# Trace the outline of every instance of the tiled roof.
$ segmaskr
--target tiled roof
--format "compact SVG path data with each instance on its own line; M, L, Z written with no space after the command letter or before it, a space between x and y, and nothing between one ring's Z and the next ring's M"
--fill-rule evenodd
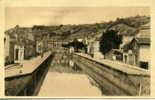
M136 39L139 45L140 44L150 44L150 38L136 38Z
M150 22L146 24L145 24L140 27L142 29L149 29L150 27Z
M150 38L150 30L148 29L146 30L140 30L140 31L137 35L136 37L139 38Z

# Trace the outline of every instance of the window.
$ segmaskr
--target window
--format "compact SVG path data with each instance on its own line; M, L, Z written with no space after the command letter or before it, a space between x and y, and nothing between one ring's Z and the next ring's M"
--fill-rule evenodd
M140 67L146 69L148 69L148 62L140 61Z
M6 38L4 38L4 45L6 42Z
M15 60L18 60L18 55L19 51L20 50L16 49Z

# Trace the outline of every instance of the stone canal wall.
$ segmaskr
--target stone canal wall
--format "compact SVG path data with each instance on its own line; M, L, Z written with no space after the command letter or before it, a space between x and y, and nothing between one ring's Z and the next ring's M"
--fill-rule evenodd
M122 66L120 64L116 63L112 63L102 60L95 60L94 58L88 57L84 55L78 54L74 54L73 56L75 64L79 67L81 68L98 83L101 90L104 95L118 96L122 95L123 96L130 96L146 95L150 95L150 75L148 71L146 70L141 69L133 67L133 69L130 65L130 67Z
M51 54L39 64L35 70L31 73L10 77L5 78L5 95L8 96L28 96L37 95L43 81L45 76L48 71L49 67L49 65L51 62L53 58L54 54Z

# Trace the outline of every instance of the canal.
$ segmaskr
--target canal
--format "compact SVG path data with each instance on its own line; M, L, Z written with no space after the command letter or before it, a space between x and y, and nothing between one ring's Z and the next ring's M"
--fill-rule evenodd
M57 50L57 51L55 54L55 56L52 61L48 72L45 78L38 94L38 96L44 96L61 97L68 97L89 96L102 96L102 93L98 87L98 84L90 77L83 71L77 66L76 66L72 60L72 55L66 51L61 51Z

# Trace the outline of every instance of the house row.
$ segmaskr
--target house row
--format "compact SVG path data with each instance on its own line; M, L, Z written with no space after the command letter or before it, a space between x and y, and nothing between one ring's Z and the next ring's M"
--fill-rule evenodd
M124 58L123 60L124 62L129 64L138 66L142 68L149 69L150 67L150 59L151 61L150 57L151 59L150 55L151 57L150 53L151 41L150 37L151 39L150 32L150 24L146 24L144 25L143 25L140 29L139 33L135 35L133 39L123 47L124 53L123 58Z
M95 58L102 58L106 59L115 60L128 64L140 67L145 69L149 69L150 67L150 36L150 23L143 25L139 28L139 32L136 33L138 34L126 34L128 33L122 34L122 44L121 44L119 49L113 49L106 54L104 55L101 53L99 49L100 47L99 41L100 41L99 37L90 39L89 40L85 39L83 40L87 45L87 54L88 54Z
M46 52L47 45L43 45L48 43L44 43L47 42L44 38L43 38L39 40L37 37L33 35L33 32L31 28L27 28L16 26L16 27L6 31L5 34L4 41L5 61L5 65L16 63L20 63L22 60L26 60L31 58L42 52L39 51L44 51L37 48L39 48L43 49L44 48ZM41 46L39 45L42 44Z
M124 62L124 63L140 67L145 69L149 69L150 67L150 41L151 43L150 38L150 24L148 24L150 23L146 24L140 27L139 32L137 34L133 35L128 35L126 34L122 36L122 44L120 45L120 49L113 49L106 54L105 57L107 59L115 60Z

